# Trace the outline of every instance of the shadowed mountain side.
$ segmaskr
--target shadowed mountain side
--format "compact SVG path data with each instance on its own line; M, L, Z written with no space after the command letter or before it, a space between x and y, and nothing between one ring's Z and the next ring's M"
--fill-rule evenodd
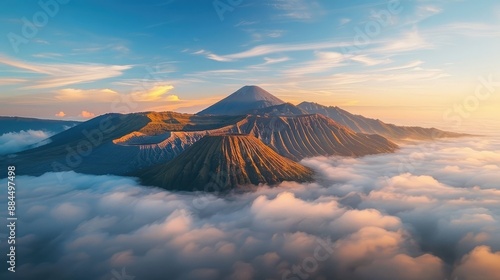
M286 103L258 86L244 86L232 94L196 114L199 115L243 115L254 109L262 108L277 105Z
M169 163L151 167L134 174L140 177L144 184L156 186L170 190L195 191L222 192L239 186L265 184L273 185L285 181L294 181L299 182L312 181L312 170L278 154L253 136L245 135L223 135L221 136L206 136L197 142Z
M321 114L330 118L342 125L346 126L357 132L373 134L378 134L391 139L409 139L426 140L439 138L468 136L464 134L444 131L434 128L411 127L394 125L385 123L377 119L372 119L357 115L352 114L338 107L329 106L329 107L310 102L303 102L296 106L312 114Z
M117 114L113 113L96 117L51 137L51 142L43 146L0 158L3 161L7 161L12 165L16 165L16 170L19 175L40 175L46 172L70 171L71 170L84 173L97 174L119 174L127 167L126 163L135 159L137 152L113 144L112 140L134 131L138 130L147 125L150 120L145 115L137 114Z

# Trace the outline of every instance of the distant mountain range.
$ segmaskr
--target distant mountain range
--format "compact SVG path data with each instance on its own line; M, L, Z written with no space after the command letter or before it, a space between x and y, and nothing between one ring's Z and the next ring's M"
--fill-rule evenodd
M42 130L48 132L58 133L77 125L82 122L75 121L51 120L31 118L17 117L8 117L0 116L0 135L7 133L16 133L21 131L36 130Z
M459 137L459 134L432 129L401 127L351 114L339 108L304 102L297 106L282 101L261 88L254 86L245 86L231 95L195 115L172 112L150 112L126 114L107 113L52 136L49 144L0 159L19 166L19 174L39 175L51 171L72 171L95 174L137 175L146 183L170 189L193 190L210 183L212 174L227 172L231 189L243 184L267 183L272 184L285 180L309 180L311 174L295 162L307 157L336 155L343 156L358 156L393 152L399 147L389 139L431 139L437 137ZM230 174L235 166L246 175ZM241 154L254 162L241 162ZM262 159L267 153L270 158Z
M401 139L419 139L423 140L452 137L458 137L465 136L465 134L444 131L434 128L411 127L407 126L399 126L392 124L388 124L376 119L367 118L360 115L354 115L338 107L331 106L327 107L316 103L307 102L303 102L296 106L310 114L321 114L330 118L340 124L348 127L357 132L373 134L378 134L388 138L396 140Z
M356 132L372 134L378 134L394 140L411 139L417 139L421 140L464 136L464 134L443 131L433 128L427 128L400 126L385 123L377 119L372 119L357 115L352 114L338 107L330 106L324 106L316 103L308 102L303 102L296 106L290 103L286 103L274 97L268 92L257 86L246 86L217 103L198 113L198 115L237 115L250 114L282 116L290 116L308 114L321 114L333 120L338 123L351 129ZM243 101L237 98L242 95L246 97ZM221 102L225 106L220 106Z

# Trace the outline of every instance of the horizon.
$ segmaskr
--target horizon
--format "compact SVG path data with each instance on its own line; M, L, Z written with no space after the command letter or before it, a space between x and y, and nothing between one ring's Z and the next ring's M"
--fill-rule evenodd
M479 5L472 1L451 2L437 1L358 1L354 4L329 1L275 1L271 3L236 1L233 7L222 1L198 1L192 6L189 1L152 1L144 4L131 1L110 1L105 4L95 1L59 1L55 5L13 2L0 12L1 32L6 35L0 49L0 107L2 115L34 117L49 119L83 120L107 113L120 111L109 104L133 102L127 113L146 111L174 111L184 113L196 113L235 91L243 84L258 85L284 101L295 104L306 101L343 108L357 114L405 125L418 125L419 120L448 126L458 118L468 124L479 123L484 119L498 119L500 113L496 110L500 105L498 60L500 4L492 0L484 1Z
M440 120L436 120L431 118L427 119L417 119L410 117L406 119L401 117L401 115L391 117L383 114L381 120L387 123L406 126L419 126L442 129L450 129L450 124L453 124L452 130L456 132L467 133L467 132L482 133L489 131L496 125L496 121L489 118L466 118L460 119L460 122L450 122L452 121L447 119L448 123L444 123ZM131 114L135 113L164 112L174 112L186 114L196 114L245 87L255 87L266 90L257 85L246 84L233 92L233 93L223 97L219 100L215 100L213 104L209 104L200 111L191 113L190 112L172 111L150 111L120 112L107 112L100 115L94 115L90 117L74 116L66 116L62 119L53 117L38 117L35 115L31 116L7 115L2 115L1 117L9 117L34 118L44 120L78 121L83 122L99 116L111 113ZM283 100L286 103L297 105L304 102L317 104L332 107L338 107L342 109L346 109L354 114L374 119L381 119L378 117L373 117L370 115L363 115L363 114L375 111L385 110L388 107L376 106L365 106L365 109L360 109L359 107L351 106L340 107L335 105L326 105L313 101L302 101L294 104ZM127 110L131 108L128 106ZM399 108L403 110L406 108ZM274 96L271 92L270 94Z

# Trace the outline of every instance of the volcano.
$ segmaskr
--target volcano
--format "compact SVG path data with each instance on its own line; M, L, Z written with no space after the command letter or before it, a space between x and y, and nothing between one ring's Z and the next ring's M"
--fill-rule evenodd
M136 174L145 184L157 186L169 190L219 192L224 192L234 188L252 185L265 184L273 185L285 181L303 182L312 180L313 172L308 168L280 155L252 135L230 135L207 136L198 141L169 163L153 166Z
M247 114L249 111L261 108L284 104L285 102L263 89L257 86L249 85L251 86L245 86L223 99L209 107L196 114L199 115L240 115Z
M393 152L399 146L378 135L371 135L355 132L322 115L317 114L292 116L254 115L232 116L202 116L169 112L145 112L128 114L108 114L97 117L51 137L51 142L44 146L18 153L10 157L9 162L19 166L19 174L38 175L52 171L71 171L92 174L111 174L122 175L156 165L166 163L183 154L188 148L207 135L249 134L257 138L281 156L297 161L307 157L336 155L343 156L361 156L370 154L387 153Z

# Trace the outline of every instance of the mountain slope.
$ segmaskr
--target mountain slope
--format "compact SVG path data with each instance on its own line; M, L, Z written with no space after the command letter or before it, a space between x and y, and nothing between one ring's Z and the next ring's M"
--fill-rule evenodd
M196 114L199 115L242 115L253 109L257 109L286 103L258 86L244 86L232 94Z
M77 172L95 174L114 174L121 175L162 163L169 162L199 140L208 135L243 134L250 134L256 137L279 154L297 161L306 157L337 155L346 156L359 156L372 154L393 152L398 146L381 136L357 133L321 115L279 116L261 116L253 115L229 117L225 116L201 116L171 112L146 112L123 115L119 114L109 114L100 116L51 137L51 143L41 147L8 156L8 163L19 166L19 174L38 175L51 171L66 171L73 170Z
M77 125L81 122L74 121L52 120L18 117L8 117L0 116L0 135L11 132L17 132L31 130L40 130L48 132L58 133L67 129Z
M217 129L197 131L180 131L166 132L164 140L153 143L142 136L137 136L135 132L114 140L115 144L128 146L133 145L139 146L141 150L139 156L141 162L169 160L179 154L187 147L207 135L240 134L252 134L281 155L297 161L307 157L336 155L347 156L360 156L372 154L392 152L396 149L397 145L378 135L371 135L356 133L349 129L336 123L323 115L314 115L286 116L267 116L249 115L240 120ZM205 116L208 119L220 116Z
M253 136L245 135L224 135L222 136L206 136L197 142L173 160L166 164L160 164L138 173L143 183L158 186L170 190L196 191L194 190L222 192L238 186L247 185L257 185L261 183L274 184L284 181L290 181L303 182L312 180L312 170L278 154Z
M311 114L306 111L290 103L283 103L285 104L276 105L268 107L256 109L249 110L246 114L259 115L283 116L291 116L302 115Z
M465 136L465 134L444 131L433 128L399 126L385 123L377 119L372 119L357 115L352 114L338 107L329 106L329 107L310 102L303 102L296 106L312 114L321 114L330 118L340 124L351 128L353 131L361 133L378 134L391 139L407 139L407 138L424 140L429 139L452 137L458 137Z

